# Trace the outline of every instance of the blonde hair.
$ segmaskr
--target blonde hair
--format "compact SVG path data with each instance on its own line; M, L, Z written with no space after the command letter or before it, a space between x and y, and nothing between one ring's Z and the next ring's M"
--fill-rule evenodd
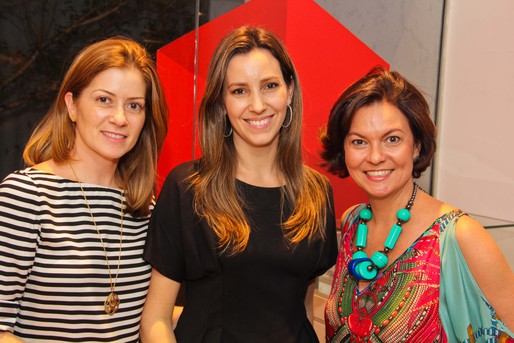
M148 215L155 190L156 169L158 157L167 132L168 111L164 96L152 58L145 48L134 40L123 37L113 37L92 44L83 49L75 58L65 74L56 99L45 116L33 132L24 150L23 157L26 164L30 166L52 159L57 163L70 161L70 154L75 142L75 124L70 120L64 99L66 92L71 92L74 98L78 98L82 92L98 74L110 68L135 68L141 72L146 84L146 91L145 122L137 142L133 148L119 160L116 172L122 183L127 198L127 211L133 215L140 216Z
M284 177L286 185L282 188L282 209L286 205L293 209L293 213L282 225L286 236L292 244L296 244L307 238L324 237L329 189L328 180L316 171L303 165L301 148L302 114L302 99L299 80L293 64L281 41L272 33L264 29L244 26L229 33L220 43L215 50L207 76L207 86L200 108L202 158L199 170L190 177L189 181L194 190L195 211L206 220L219 238L219 247L223 250L230 249L232 253L240 253L246 248L250 234L250 226L243 211L244 199L237 191L234 177L237 164L237 156L232 137L224 137L227 122L223 99L223 88L228 64L234 55L247 53L253 49L260 48L268 50L279 62L284 79L288 87L294 86L291 105L293 118L290 125L281 129L278 146L277 164Z

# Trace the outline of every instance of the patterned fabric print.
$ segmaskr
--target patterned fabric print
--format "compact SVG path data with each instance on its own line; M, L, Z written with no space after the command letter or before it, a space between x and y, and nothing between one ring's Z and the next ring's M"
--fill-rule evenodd
M439 308L439 276L440 266L439 243L439 219L419 237L407 251L388 267L366 288L359 293L357 280L349 274L347 266L354 251L353 240L358 221L360 206L353 210L343 225L343 234L331 293L327 301L325 317L328 342L446 342L438 312Z

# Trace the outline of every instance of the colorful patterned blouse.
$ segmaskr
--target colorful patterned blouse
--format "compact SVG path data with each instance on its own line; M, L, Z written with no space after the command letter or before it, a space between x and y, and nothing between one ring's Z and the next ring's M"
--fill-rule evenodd
M365 204L355 207L343 221L341 244L331 292L327 301L325 315L327 342L466 342L488 342L501 343L514 342L513 335L498 317L476 284L465 262L455 237L455 228L458 218L465 214L460 210L454 210L441 216L395 261L364 289L359 292L357 280L349 274L347 267L355 250L353 240L359 219L358 214ZM445 274L440 273L441 260L445 261Z
M332 289L327 302L325 316L327 336L327 342L447 342L438 313L439 305L439 277L440 273L439 228L440 218L417 239L408 250L389 266L372 282L359 293L357 280L349 274L347 266L355 249L353 241L358 221L358 214L362 206L358 206L349 215L343 224L341 246L337 262Z

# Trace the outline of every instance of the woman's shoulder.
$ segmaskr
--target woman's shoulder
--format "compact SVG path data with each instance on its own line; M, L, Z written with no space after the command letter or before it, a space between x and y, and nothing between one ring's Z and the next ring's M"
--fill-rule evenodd
M21 178L30 179L36 183L41 182L45 184L51 183L56 184L61 184L66 183L73 180L73 177L66 163L56 163L51 159L40 163L26 167L26 168L15 171L8 176L14 178Z
M188 161L180 163L172 168L168 175L168 178L172 178L179 179L187 177L194 173L198 169L199 165L199 160L190 160L192 161Z
M163 185L163 188L174 188L178 186L186 183L187 179L193 175L199 168L199 160L194 160L190 161L183 162L173 167L170 172L169 172Z
M28 168L17 170L6 176L0 184L0 195L5 201L20 201L28 203L33 203L42 194L51 194L56 197L63 194L62 190L63 186L62 180L57 176L47 172L28 167ZM12 199L10 200L5 200L6 198Z
M17 184L21 183L26 185L33 184L39 181L49 183L55 183L56 176L52 174L45 171L39 170L32 167L27 167L27 168L14 171L7 175L2 182L2 184Z
M463 244L472 246L478 241L485 236L489 236L489 234L481 223L477 220L471 216L466 214L460 210L456 210L463 214L458 218L455 229L455 233L459 244L463 245Z
M360 210L366 207L368 205L364 203L360 203L362 204L357 204L350 207L346 209L343 213L341 217L341 223L344 223L349 221L351 222L355 220L359 215Z

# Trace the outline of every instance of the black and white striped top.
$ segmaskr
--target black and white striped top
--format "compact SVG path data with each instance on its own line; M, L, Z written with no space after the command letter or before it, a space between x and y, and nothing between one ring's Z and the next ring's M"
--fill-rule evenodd
M149 218L135 218L128 214L124 215L121 265L115 291L119 296L121 302L118 311L112 317L104 312L104 302L110 291L109 275L101 242L92 221L78 183L49 173L28 168L11 174L0 184L0 331L10 331L29 342L134 342L138 340L139 322L150 278L150 267L142 258ZM122 195L121 190L88 184L82 184L95 219L105 244L114 279L117 270L120 238L120 203Z

